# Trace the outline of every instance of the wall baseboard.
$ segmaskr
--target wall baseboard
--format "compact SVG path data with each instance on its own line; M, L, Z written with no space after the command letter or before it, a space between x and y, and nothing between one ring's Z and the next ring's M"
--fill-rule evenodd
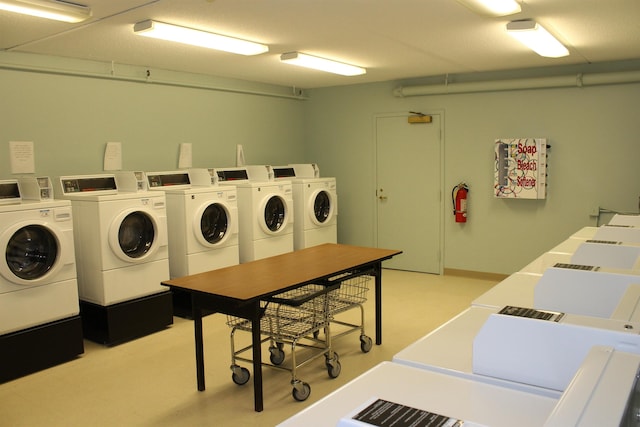
M442 274L453 276L465 277L477 279L501 281L507 278L510 275L504 274L494 273L482 272L467 270L453 269L445 268Z

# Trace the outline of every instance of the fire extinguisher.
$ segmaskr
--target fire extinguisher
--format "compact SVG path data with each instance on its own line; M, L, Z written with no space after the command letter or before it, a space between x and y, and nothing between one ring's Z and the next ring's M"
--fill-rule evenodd
M462 181L461 183L453 187L452 194L453 212L455 216L455 221L459 223L465 223L467 220L467 200L469 189L468 185Z

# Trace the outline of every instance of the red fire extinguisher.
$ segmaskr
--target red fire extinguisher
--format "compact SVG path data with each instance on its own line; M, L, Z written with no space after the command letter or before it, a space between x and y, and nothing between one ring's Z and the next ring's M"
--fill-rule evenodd
M462 182L461 183L453 187L452 193L453 211L455 217L455 221L459 223L465 223L467 220L467 200L469 189L466 183Z

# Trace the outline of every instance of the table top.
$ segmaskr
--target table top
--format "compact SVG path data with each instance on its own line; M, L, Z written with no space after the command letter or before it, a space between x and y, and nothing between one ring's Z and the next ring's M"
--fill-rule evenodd
M338 244L324 244L284 254L237 265L164 281L164 285L185 290L205 293L242 301L247 301L274 294L318 279L327 278L346 271L375 262L383 261L401 253L403 251Z

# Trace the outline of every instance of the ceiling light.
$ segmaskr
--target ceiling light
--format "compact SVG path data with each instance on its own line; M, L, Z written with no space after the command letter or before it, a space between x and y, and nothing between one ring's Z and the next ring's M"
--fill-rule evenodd
M475 12L483 15L496 16L503 16L517 13L521 11L520 5L514 0L456 0Z
M555 58L569 55L568 49L555 38L546 30L541 26L532 20L522 20L518 21L513 21L507 24L507 33L537 53L542 56Z
M77 23L85 20L91 17L92 13L89 7L82 5L59 0L0 0L0 10L12 12L71 23Z
M281 55L280 59L282 62L318 70L342 75L349 76L361 75L366 73L366 69L356 66L331 60L323 58L305 54L298 52L288 52Z
M267 52L270 48L265 45L249 41L203 31L151 20L145 20L134 25L134 33L138 35L171 41L202 47L233 53L245 55L255 55Z

